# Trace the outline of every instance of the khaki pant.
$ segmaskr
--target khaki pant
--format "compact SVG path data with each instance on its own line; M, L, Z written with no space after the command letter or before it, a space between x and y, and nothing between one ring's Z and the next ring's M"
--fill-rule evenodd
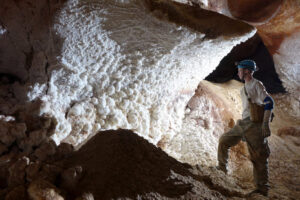
M239 121L230 131L222 135L219 141L218 152L218 156L219 166L223 167L227 166L228 158L228 151L230 147L234 146L239 143L239 141L243 138L246 140L251 159L253 166L253 173L255 182L257 188L263 191L268 191L269 187L268 182L268 159L270 152L267 139L265 139L261 136L262 128L262 123L255 123L249 120L251 118L247 118Z

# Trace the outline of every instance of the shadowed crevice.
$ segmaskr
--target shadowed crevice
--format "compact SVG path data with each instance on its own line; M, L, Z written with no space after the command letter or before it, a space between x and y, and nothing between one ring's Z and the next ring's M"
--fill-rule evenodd
M258 71L254 73L254 77L263 82L268 92L273 94L280 93L284 93L286 92L283 86L281 81L278 76L275 69L273 60L268 50L257 33L256 35L245 42L240 44L233 48L229 54L223 58L216 69L212 73L208 75L205 79L206 80L217 83L221 83L226 82L232 79L240 81L237 75L237 69L234 63L237 61L240 61L244 59L252 59L256 62L259 69Z
M243 22L236 20L231 19L221 14L206 10L202 9L198 6L191 6L186 4L182 4L177 2L172 2L164 0L145 0L146 4L150 10L159 18L168 20L175 23L179 25L183 25L205 34L205 38L212 39L222 36L226 37L232 37L245 34L251 31L253 27Z

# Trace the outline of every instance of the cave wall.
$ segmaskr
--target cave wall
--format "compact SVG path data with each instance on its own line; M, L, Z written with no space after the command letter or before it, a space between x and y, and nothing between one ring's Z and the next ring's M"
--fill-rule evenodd
M182 174L168 174L173 167L167 167L161 178L161 169L151 165L141 156L140 151L150 156L149 151L156 152L154 157L161 159L152 161L165 166L173 166L179 162L170 159L153 145L145 149L141 146L135 150L136 144L149 144L131 132L124 131L131 136L105 135L124 132L112 131L98 134L104 145L100 147L95 140L92 149L99 146L104 169L112 160L109 155L114 155L116 148L120 153L113 162L124 160L130 160L131 169L135 169L136 162L146 161L140 165L141 175L151 176L150 167L158 171L158 176L148 183L151 189L159 190L160 186L156 187L163 180L171 178L182 183L194 184L194 191L186 197L205 193L205 198L216 197L225 198L213 189L226 193L225 187L231 187L230 196L243 196L233 192L239 185L245 189L251 188L252 174L245 146L241 143L232 151L230 167L232 174L243 175L235 179L229 178L229 184L221 182L228 177L207 167L216 166L216 149L219 136L234 125L235 121L240 118L241 106L239 91L241 84L234 81L228 83L216 85L203 81L198 85L201 80L214 70L223 57L228 54L233 47L255 35L255 30L248 25L199 8L167 1L143 1L131 0L125 1L93 0L61 1L1 1L0 24L0 97L1 123L0 140L1 163L7 163L0 171L1 185L0 197L27 194L27 189L32 198L38 198L42 191L51 191L57 198L61 198L55 185L59 177L63 188L66 180L72 188L64 188L73 191L84 169L92 173L98 158L97 153L89 166L75 166L71 164L67 169L50 163L62 158L73 151L73 147L63 142L80 145L100 130L123 128L132 130L163 149L179 161L196 165L195 174L201 172L206 176L193 177L198 180L189 179L191 168L179 163ZM285 54L291 45L297 48L297 35L293 35L290 40L284 40L276 52L279 60L274 59L276 70L282 69L281 76L287 89L291 95L280 94L274 95L275 101L280 105L275 108L276 119L271 128L279 132L270 139L272 154L270 165L272 169L271 179L276 187L272 195L278 199L285 197L297 197L299 175L292 174L298 171L299 161L299 130L295 127L299 122L299 100L295 98L297 94L297 68L278 65L294 58L296 54ZM223 1L202 1L201 6L210 6L210 9L232 17ZM129 167L125 164L108 175L118 177L118 171L122 172ZM171 182L162 192L181 188ZM81 165L86 158L75 157L73 162ZM115 186L106 196L111 196L119 186ZM127 185L126 172L123 179L120 185ZM45 179L34 183L35 175ZM180 195L190 189L185 188L175 194ZM133 150L136 154L135 160L131 160ZM208 178L207 173L212 173L213 179ZM132 180L135 184L140 177L136 177ZM138 185L139 192L146 189ZM283 79L291 74L291 80ZM109 138L120 142L114 144ZM202 180L208 181L207 185L203 185ZM103 180L98 178L99 184L103 184ZM84 157L92 154L84 152ZM132 187L124 192L132 192ZM164 164L161 158L166 158ZM98 170L103 174L104 170Z
M298 128L300 125L299 121L300 117L300 110L296 108L300 107L300 98L299 94L300 84L300 63L298 54L299 48L299 34L300 28L299 21L300 1L290 0L283 1L279 0L273 1L245 1L241 2L232 0L217 1L211 0L206 1L198 0L183 1L179 0L179 1L194 5L223 14L234 19L239 19L257 28L257 33L262 40L273 60L275 70L287 94L278 94L278 102L274 101L278 107L278 113L285 113L285 117L278 117L279 121L285 118L290 119L291 123L286 123L290 126ZM272 76L268 70L261 74L257 73L257 78L264 82L267 87L271 84L269 91L273 93L283 91L277 87L279 83L278 81L274 82L268 82ZM248 56L255 59L259 57ZM263 64L262 59L257 59ZM265 61L270 58L265 58L264 61ZM285 99L285 103L281 100ZM285 124L279 123L283 126ZM276 87L279 91L275 89Z
M165 144L157 144L160 146L173 157L182 162L186 162L193 165L213 166L217 165L217 156L218 140L223 133L229 131L235 124L237 120L241 118L242 110L242 103L240 97L240 90L243 84L234 80L229 81L223 84L217 84L202 80L198 86L194 96L189 101L186 108L182 127L172 139L171 141Z
M280 0L272 1L249 1L249 0L241 2L232 0L217 1L211 0L206 1L198 0L186 0L182 1L180 0L179 1L199 6L203 8L217 12L233 18L242 20L252 25L257 28L257 32L272 56L274 61L276 71L285 88L295 99L299 99L299 88L300 84L299 77L300 70L299 59L295 52L299 49L299 38L300 24L299 20L300 2L295 0L288 0L284 1Z
M48 1L38 2L28 1L18 3L6 1L0 18L3 29L1 37L12 50L5 54L1 54L1 60L15 60L22 64L13 67L15 63L1 65L1 70L16 77L22 81L7 85L6 90L12 90L13 96L21 96L14 101L25 105L19 107L6 104L12 104L10 98L6 97L5 106L6 112L2 114L15 114L25 110L27 104L32 103L37 104L32 113L39 115L50 116L56 119L57 125L52 137L57 143L64 141L77 145L99 130L124 128L133 130L154 143L159 142L163 135L169 135L170 139L181 126L185 106L193 94L199 82L207 76L217 65L220 60L236 45L255 34L255 30L246 24L229 19L218 14L186 5L164 1L100 1L70 1L62 2L58 1L50 5ZM15 15L19 10L20 4L24 4L23 15ZM223 26L217 26L216 22L222 22ZM23 31L16 31L20 26ZM16 117L21 120L27 117ZM21 55L13 54L13 50ZM3 46L0 52L4 52Z

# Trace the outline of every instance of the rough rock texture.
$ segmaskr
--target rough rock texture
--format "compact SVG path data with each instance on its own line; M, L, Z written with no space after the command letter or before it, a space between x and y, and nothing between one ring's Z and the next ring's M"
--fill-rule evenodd
M285 88L292 96L294 98L299 101L300 75L300 62L298 54L296 53L300 43L299 37L300 31L300 23L299 19L300 15L300 2L293 0L284 0L269 1L250 0L244 1L224 0L220 1L210 0L205 1L199 0L192 0L183 2L195 2L192 4L197 4L203 8L218 12L233 18L241 19L256 27L261 38L268 49L274 60L275 68Z
M133 129L156 144L164 134L170 137L180 128L185 106L200 81L217 66L218 61L230 51L232 47L253 35L255 31L249 26L213 13L179 4L134 1L77 1L55 2L30 0L20 1L10 1L6 0L1 2L0 31L1 46L0 50L1 112L1 151L1 198L61 199L67 197L87 199L93 198L89 190L76 194L76 188L80 188L82 173L90 174L94 170L84 165L70 165L66 167L54 164L57 160L66 158L68 154L73 151L73 147L63 143L57 147L53 140L58 143L64 140L77 146L97 130L120 127ZM145 198L158 198L165 195L172 197L186 193L191 185L185 183L190 179L188 170L182 164L183 175L177 175L171 171L172 165L182 165L161 152L157 157L162 153L163 159L154 160L157 173L154 179L145 180L147 185L144 189L142 184L135 186L142 191L149 191ZM225 196L216 191L212 191L201 181L195 181L196 194L202 193L207 199L216 196L221 199ZM102 145L101 153L106 164L111 158L111 154L106 154L105 149L110 150L111 144L104 142L109 146ZM142 159L138 150L134 150L139 158L123 168L131 168ZM111 189L131 194L134 189L126 187L120 190L119 186ZM142 166L148 176L151 172L147 167L155 168L147 161ZM165 170L161 171L157 166L160 162L166 162ZM195 15L210 18L210 22L196 19ZM223 22L224 26L218 27L213 22ZM209 59L212 52L207 50L214 49L214 59ZM153 188L164 194L150 193ZM117 148L123 148L122 144L116 143ZM127 157L122 155L118 159L123 160ZM129 137L136 137L131 131ZM119 182L125 185L127 180ZM164 180L162 189L160 180ZM100 183L107 184L100 178ZM156 147L150 145L154 152ZM133 181L128 185L132 185L137 182ZM103 169L101 173L108 173ZM108 196L114 194L109 191ZM110 174L114 177L115 172Z
M83 194L79 197L74 200L94 200L94 198L92 194L90 193L85 193Z
M249 26L212 12L202 10L198 7L165 1L111 0L42 1L34 0L14 1L2 0L0 10L0 114L0 127L0 199L62 199L125 198L160 199L164 198L185 199L201 198L206 199L240 199L253 188L251 167L245 144L241 143L231 151L230 173L228 177L213 167L216 163L216 149L219 135L233 126L236 119L240 117L240 101L238 97L239 84L235 82L214 86L206 82L201 83L194 97L190 100L199 82L216 68L219 62L233 47L252 36L255 31ZM291 96L279 94L273 97L279 104L275 111L278 116L272 124L272 129L279 131L270 138L272 155L270 161L271 199L291 199L299 197L299 125L298 74L297 61L290 62L297 54L285 54L292 44L298 49L297 31L284 42L275 43L267 33L263 38L275 59L275 67ZM265 26L271 35L278 30L273 30L274 19L287 19L281 15L296 16L298 3L286 1L276 15L260 16L241 16L242 12L236 12L234 17L259 17L250 20L266 24L255 24L260 32ZM116 131L100 132L69 159L68 155L75 149L67 142L79 146L98 130L128 128L145 137L147 141L129 131ZM203 1L201 6L209 6L228 16L232 16L224 7L224 1ZM285 30L284 36L298 28L297 23L280 23L280 30ZM177 161L152 145L149 141L159 146L177 159L197 166L192 167ZM289 68L279 63L288 63L294 67ZM261 199L260 195L253 195L252 199ZM291 20L297 22L297 17Z
M275 65L276 70L283 84L287 90L295 99L299 101L300 97L300 67L300 58L296 52L300 47L300 41L299 37L300 33L300 1L295 1L288 0L283 2L277 15L268 22L257 27L258 31L273 57Z
M280 7L283 1L281 0L267 0L263 1L257 0L249 0L239 1L231 0L227 0L227 5L230 12L235 18L241 19L250 22L261 23L265 22L274 16L274 13L276 13Z
M239 90L242 84L236 81L232 81L224 85L214 85L206 81L202 81L199 85L194 96L189 102L186 109L183 125L181 130L174 137L171 141L165 144L161 141L160 145L171 155L182 162L186 162L193 165L200 164L208 166L215 166L217 159L217 147L218 139L221 134L233 127L237 119L241 118L241 101L239 98Z
M239 95L242 84L236 81L231 81L224 84L213 84L202 80L194 96L190 101L187 107L183 124L180 134L175 135L169 143L159 143L171 156L182 162L186 162L192 165L198 165L202 167L196 173L208 175L216 184L224 185L237 184L245 190L250 190L253 186L253 179L252 166L246 144L242 141L236 146L231 149L229 163L229 176L225 179L229 182L225 183L220 178L214 167L217 163L217 153L218 139L222 133L226 132L229 128L233 126L235 121L241 118L241 100ZM270 195L270 199L274 199L278 198L289 199L297 198L299 194L299 184L300 178L299 169L299 130L300 124L296 117L288 117L294 114L287 115L285 110L295 110L295 115L299 111L295 108L288 108L298 104L292 103L291 105L285 95L280 94L272 95L278 105L274 110L275 116L274 120L271 124L272 136L268 139L270 144L271 154L269 161L270 181L271 186ZM261 198L254 195L254 199ZM236 187L231 185L230 188Z
M230 17L243 18L258 29L258 33L264 43L268 49L273 58L276 71L287 92L286 94L279 94L273 95L275 102L275 118L273 123L271 124L273 133L281 136L279 137L275 136L270 138L271 153L270 162L270 179L273 187L284 195L291 194L296 198L299 190L299 183L300 177L298 167L299 169L299 141L298 132L300 125L300 98L299 94L300 84L300 62L298 54L299 44L299 20L300 2L291 0L281 1L264 1L265 5L259 3L259 1L228 1L228 6L222 1L217 1L211 0L201 4L201 7L216 11ZM243 9L247 9L252 17L256 17L256 14L262 14L264 10L266 15L258 15L257 19L250 19L241 12ZM264 6L259 9L249 9L248 5L253 8L260 5ZM247 176L249 175L249 171L246 173L239 173ZM194 0L194 4L200 1ZM247 4L249 2L254 5ZM280 7L277 3L281 3Z
M25 157L21 157L23 158L18 159L15 163L11 165L8 171L9 171L8 182L8 186L11 187L24 184L25 182L25 174L26 174L25 170L26 168L29 164L29 158Z
M13 189L6 195L5 200L18 200L20 199L25 200L27 199L26 188L22 185L20 186L18 186Z
M180 127L184 107L200 80L213 69L217 62L218 58L238 43L253 33L249 27L229 21L211 13L199 10L199 16L211 17L212 21L222 20L224 24L234 27L236 31L230 30L225 26L221 27L212 26L204 20L192 21L196 18L192 8L182 5L162 4L150 3L150 10L162 19L157 19L141 1L115 2L111 1L89 2L80 1L67 3L60 15L54 28L64 40L61 57L62 68L53 72L48 95L41 97L48 104L43 111L56 116L60 121L54 138L57 142L63 139L73 144L77 145L92 133L100 129L123 128L131 129L147 138L154 143L158 142L163 134L173 135ZM217 48L214 54L214 59L206 60L210 53L206 48ZM85 29L74 30L73 26L86 27ZM57 110L62 110L67 113L59 116ZM69 15L79 9L83 11L77 14ZM241 30L243 36L238 36L236 30ZM68 82L60 82L63 78ZM221 44L220 37L225 43ZM167 19L174 21L168 23ZM88 18L89 23L85 23ZM226 40L222 39L226 36Z
M221 132L228 130L240 116L241 104L238 93L242 84L235 81L216 85L203 81L199 86L194 97L189 102L186 108L186 113L181 134L176 135L168 144L162 140L158 144L171 153L169 154L180 160L197 166L192 167L178 162L145 140L137 136L132 131L115 131L101 132L83 146L69 158L67 155L71 153L73 148L68 144L62 143L59 147L55 147L55 155L49 154L45 150L46 162L35 161L36 157L34 152L29 153L28 158L23 156L22 150L16 143L9 146L11 152L5 152L1 157L1 188L0 197L8 199L25 199L29 196L34 199L69 199L87 199L100 198L109 199L118 197L123 198L161 199L165 198L178 199L202 198L207 199L244 199L246 193L253 189L251 165L245 144L241 143L232 150L230 156L230 172L228 177L215 169L217 140ZM290 199L297 198L299 194L299 183L300 177L298 173L299 163L299 134L297 128L292 128L300 122L287 119L283 113L285 100L276 95L274 99L281 102L282 107L276 107L275 114L277 118L272 124L273 135L270 139L271 152L270 163L270 180L271 186L270 199ZM3 117L2 127L19 127L20 123L14 122L13 118ZM282 127L283 120L290 121L284 125L289 125L290 129L279 129L278 133L280 137L276 136L276 127ZM259 195L253 195L250 199L266 199ZM26 124L22 123L22 130L28 130ZM41 147L46 143L41 143L37 148ZM62 158L67 158L63 161L57 161ZM37 144L33 140L32 145ZM31 132L25 131L26 135Z
M39 1L29 0L19 2L3 1L1 15L1 39L5 41L1 49L11 48L6 54L1 54L1 71L14 77L2 76L15 83L7 86L2 97L8 99L3 104L5 114L21 113L25 108L19 105L28 102L37 106L36 115L46 114L54 117L58 123L52 137L57 144L63 140L77 146L92 134L99 130L122 128L131 129L153 142L157 143L161 138L163 134L168 134L170 138L180 129L185 105L192 95L199 82L215 68L220 60L236 45L253 35L255 31L249 26L241 22L235 21L217 14L186 5L172 3L168 1L113 1L109 0L93 1L86 1L82 0L50 3L46 1ZM11 91L12 95L7 97L7 91ZM7 62L15 59L17 63ZM13 106L16 101L19 107Z
M60 193L58 189L55 186L48 182L44 180L38 180L31 183L28 188L28 193L30 198L34 200L64 200L64 198L58 193Z
M52 129L50 125L44 126L45 124L35 126L42 128L34 131L34 137L30 137L31 132L30 132L25 123L17 123L14 118L1 116L1 129L5 131L6 135L2 135L1 138L7 138L3 136L11 135L14 142L1 144L3 150L0 155L0 199L11 199L9 200L21 199L25 200L29 198L34 199L63 199L68 193L72 194L77 185L82 173L82 168L79 166L75 166L66 168L55 163L70 156L74 149L70 144L62 143L57 147L54 141L49 139L49 135L45 140L45 133L51 132ZM24 141L28 141L28 137L31 141L26 143L26 148L20 144ZM48 121L43 117L39 120L42 122ZM56 187L59 187L63 190L57 190ZM72 173L75 169L76 174ZM48 126L48 130L44 128ZM82 198L86 197L83 194ZM88 194L86 198L89 198Z
M7 107L11 107L12 101L17 101L20 107L27 99L27 93L34 84L40 84L44 83L48 80L47 67L54 63L50 60L55 58L51 57L53 49L55 37L51 31L52 18L57 8L63 4L59 1L53 1L50 5L48 0L37 0L15 1L4 0L1 1L0 16L0 61L1 65L0 70L1 77L8 77L14 84L8 88L10 96L6 94L8 102L2 102L1 113ZM10 114L18 108L17 107L6 110L5 114ZM59 44L57 43L55 48L59 49ZM46 91L46 86L42 89Z

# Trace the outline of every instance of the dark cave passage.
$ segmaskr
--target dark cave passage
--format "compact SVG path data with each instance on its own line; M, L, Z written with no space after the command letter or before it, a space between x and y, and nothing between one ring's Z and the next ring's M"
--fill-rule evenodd
M223 83L233 79L240 81L237 75L237 69L234 63L237 61L240 61L244 59L251 59L255 61L259 69L258 71L254 73L254 77L263 82L268 92L272 94L280 93L284 93L286 92L283 86L281 81L278 76L275 69L274 64L272 57L268 51L268 50L261 39L257 33L252 38L234 47L228 55L222 59L220 63L216 69L204 79L216 83Z

